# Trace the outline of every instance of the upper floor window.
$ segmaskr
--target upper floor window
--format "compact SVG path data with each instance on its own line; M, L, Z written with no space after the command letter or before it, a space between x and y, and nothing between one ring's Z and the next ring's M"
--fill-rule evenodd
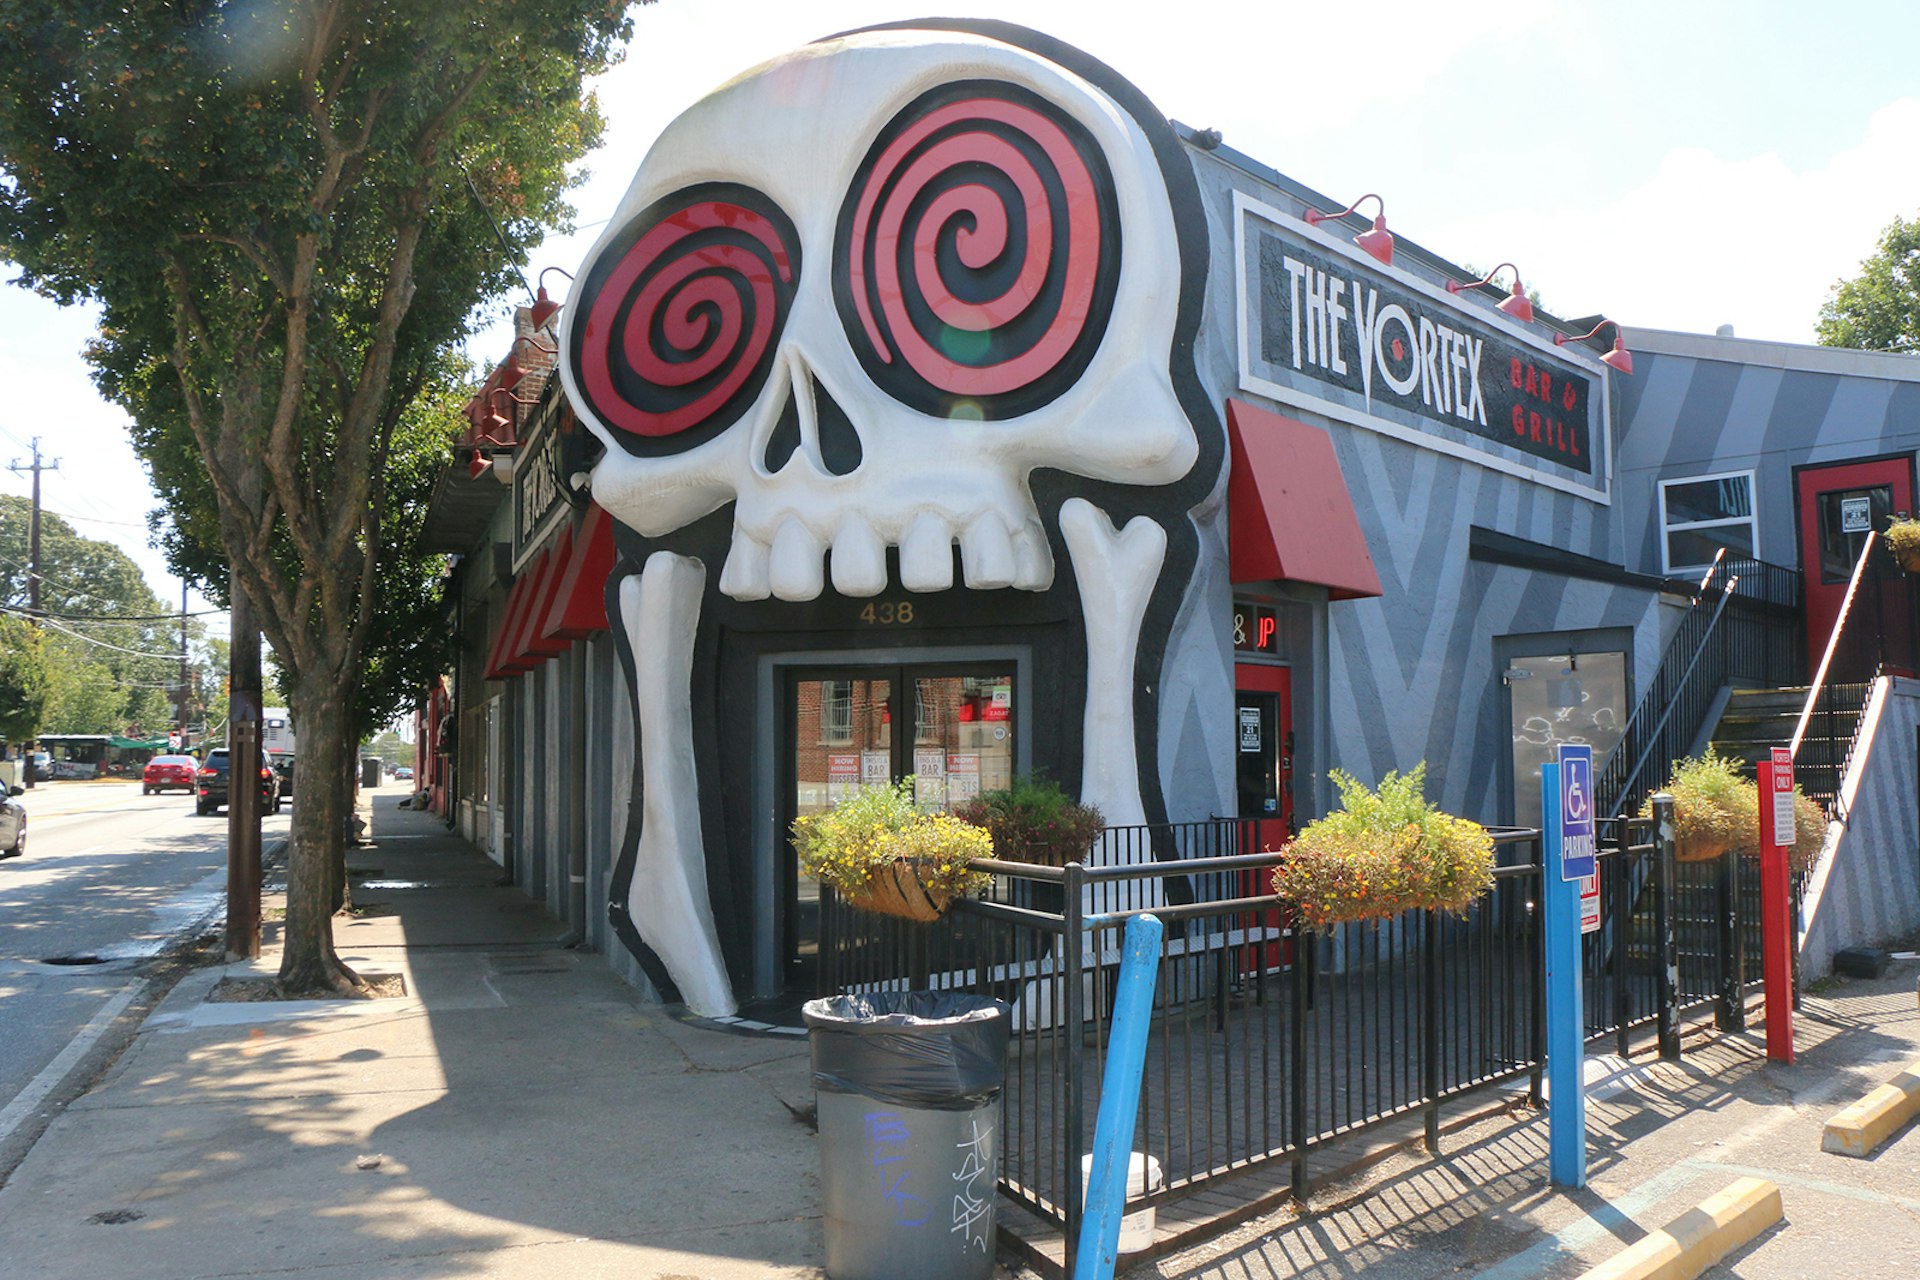
M1756 550L1756 527L1753 498L1754 472L1749 470L1663 481L1659 484L1662 537L1663 572L1670 573L1705 568L1722 548L1735 558L1754 558Z

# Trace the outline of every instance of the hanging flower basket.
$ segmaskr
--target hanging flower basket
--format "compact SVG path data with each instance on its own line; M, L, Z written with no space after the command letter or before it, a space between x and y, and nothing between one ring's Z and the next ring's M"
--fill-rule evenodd
M1378 922L1417 908L1462 915L1493 886L1493 838L1478 823L1443 813L1423 798L1424 762L1408 773L1388 772L1374 792L1338 769L1328 774L1340 791L1343 808L1309 825L1287 846L1287 856L1274 873L1274 890L1291 904L1297 920L1305 927L1319 929L1347 923Z
M905 859L895 859L892 863L876 869L864 888L850 893L847 900L855 909L927 923L937 919L945 912L952 896L944 889L928 885L923 878L921 864Z
M992 874L971 869L973 861L993 856L990 834L946 812L922 812L916 807L912 777L892 786L867 788L847 798L828 811L798 818L792 826L793 841L804 873L833 888L855 908L927 923L940 917L953 897L979 892L992 883Z
M1758 800L1754 782L1740 776L1738 764L1709 748L1704 755L1675 761L1669 781L1663 789L1674 797L1675 861L1692 863L1709 861L1725 854L1731 848L1749 849L1758 846ZM1643 803L1642 816L1651 816L1651 798Z
M1890 521L1883 537L1899 566L1908 573L1920 572L1920 521L1895 515Z
M1706 862L1722 857L1731 846L1729 839L1696 834L1677 836L1675 843L1675 858L1677 862L1688 863Z

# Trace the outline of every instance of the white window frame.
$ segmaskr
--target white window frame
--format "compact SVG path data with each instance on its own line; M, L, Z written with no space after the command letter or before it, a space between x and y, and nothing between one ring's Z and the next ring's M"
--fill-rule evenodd
M1666 478L1658 481L1659 539L1663 574L1668 574L1706 568L1706 563L1676 565L1670 562L1670 548L1669 535L1673 532L1731 527L1745 524L1749 529L1753 558L1759 557L1758 522L1759 508L1755 470L1748 469ZM1749 515L1745 517L1728 517L1712 520L1669 523L1667 509L1668 487L1718 481L1742 477L1746 482L1749 495Z

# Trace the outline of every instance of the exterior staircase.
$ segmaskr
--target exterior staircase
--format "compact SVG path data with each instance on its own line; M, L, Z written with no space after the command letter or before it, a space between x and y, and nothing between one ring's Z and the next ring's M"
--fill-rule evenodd
M1709 741L1716 753L1741 763L1744 775L1754 777L1754 765L1766 757L1770 748L1789 744L1810 691L1805 686L1733 691ZM1864 709L1867 686L1861 685L1856 693L1827 701L1817 710L1795 757L1796 776L1808 792L1827 800L1829 790L1837 790L1838 776L1853 741ZM1845 693L1853 688L1845 685L1835 691Z

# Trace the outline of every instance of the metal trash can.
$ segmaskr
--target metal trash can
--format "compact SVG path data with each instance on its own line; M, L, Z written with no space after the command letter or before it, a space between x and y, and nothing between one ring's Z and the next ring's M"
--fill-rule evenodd
M1007 1006L987 997L915 990L829 997L807 1002L802 1011L809 1033L813 1079L817 1092L827 1275L834 1280L988 1280L994 1270L1001 1099L1010 1026Z

